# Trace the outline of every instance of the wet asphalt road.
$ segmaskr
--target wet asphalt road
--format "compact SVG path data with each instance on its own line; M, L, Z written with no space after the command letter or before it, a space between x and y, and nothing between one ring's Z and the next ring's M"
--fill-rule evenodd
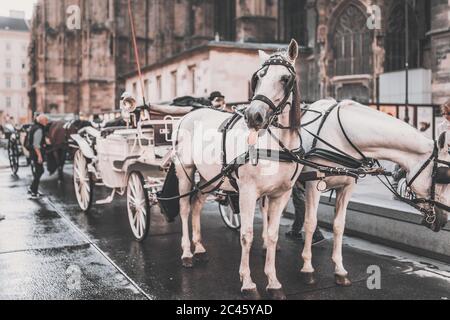
M31 178L28 168L20 168L19 177L12 177L5 163L4 151L0 150L0 209L8 218L0 224L0 299L172 299L181 300L204 299L240 299L239 267L240 255L239 234L227 229L220 218L216 203L210 202L205 208L202 220L204 242L209 254L210 262L188 270L181 267L180 223L167 224L162 216L156 213L152 215L150 235L142 245L134 241L129 229L124 198L117 198L111 205L95 206L88 215L81 213L75 200L69 166L64 184L58 184L55 177L44 176L41 190L47 197L38 201L27 200L26 188ZM344 261L354 285L349 288L339 288L335 286L331 259L332 241L329 240L314 248L314 262L318 283L310 288L302 283L299 272L301 265L300 255L302 244L285 239L284 234L288 229L289 221L284 219L280 239L281 250L277 258L278 275L289 299L450 299L450 266L352 238L345 238ZM254 280L262 294L266 285L260 239L262 221L258 218L256 222L256 237L251 259ZM381 290L371 290L367 289L368 267L374 265L381 268ZM95 199L103 199L109 195L107 191L97 187ZM74 289L72 279L80 279L80 285Z

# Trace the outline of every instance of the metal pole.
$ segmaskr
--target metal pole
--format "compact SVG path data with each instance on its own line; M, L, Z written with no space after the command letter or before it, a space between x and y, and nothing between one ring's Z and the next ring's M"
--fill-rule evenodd
M408 108L409 102L409 13L408 0L405 0L405 80L406 84L405 91L405 122L409 123L410 119L409 114L409 106Z

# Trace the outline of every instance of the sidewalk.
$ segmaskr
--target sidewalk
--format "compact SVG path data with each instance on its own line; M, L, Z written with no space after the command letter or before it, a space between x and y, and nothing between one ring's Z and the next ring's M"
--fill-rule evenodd
M86 299L140 299L144 298L122 275L110 262L48 205L45 199L38 201L29 201L26 191L27 184L30 180L30 168L20 168L20 178L13 177L7 163L4 150L0 149L0 209L6 216L6 220L0 222L0 300L9 299L45 300Z

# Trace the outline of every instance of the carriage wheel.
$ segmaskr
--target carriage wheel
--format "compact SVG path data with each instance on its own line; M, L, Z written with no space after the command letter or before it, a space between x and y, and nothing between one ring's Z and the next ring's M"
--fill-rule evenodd
M73 173L74 180L74 184L76 197L79 205L82 211L87 212L91 208L93 200L93 179L88 171L87 160L82 153L80 149L76 153L74 163L74 175Z
M222 218L222 219L227 227L232 230L236 231L240 230L241 226L240 216L239 214L235 214L230 205L224 205L226 204L219 203L219 211Z
M127 191L127 205L129 222L133 235L138 242L144 241L148 234L150 226L150 206L147 192L144 187L145 183L142 174L138 172L133 172L129 177Z
M11 136L8 142L8 154L10 166L11 170L14 175L17 175L19 168L19 151L18 147L17 140L12 137Z

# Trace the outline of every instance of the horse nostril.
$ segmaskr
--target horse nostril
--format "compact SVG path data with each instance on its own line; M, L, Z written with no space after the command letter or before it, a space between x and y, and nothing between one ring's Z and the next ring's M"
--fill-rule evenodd
M263 123L264 119L263 120L263 116L262 114L258 112L255 116L255 122L259 125Z

